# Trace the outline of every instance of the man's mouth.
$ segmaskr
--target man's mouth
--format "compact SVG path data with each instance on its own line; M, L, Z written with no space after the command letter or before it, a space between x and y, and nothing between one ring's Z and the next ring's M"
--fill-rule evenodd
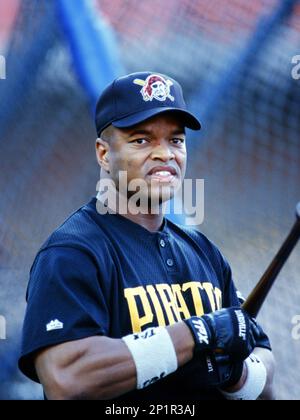
M148 176L154 181L166 183L172 183L177 175L178 175L177 171L174 167L168 166L158 166L153 168L148 172L147 176Z

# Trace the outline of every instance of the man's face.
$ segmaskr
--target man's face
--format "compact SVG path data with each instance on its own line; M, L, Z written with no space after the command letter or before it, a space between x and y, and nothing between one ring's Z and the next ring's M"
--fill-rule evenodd
M172 114L165 114L156 116L131 128L123 129L114 128L112 138L109 143L108 155L110 176L119 189L119 171L127 171L127 176L128 184L135 179L143 179L147 188L142 188L143 195L147 195L148 199L157 200L161 203L173 197L175 192L180 188L185 175L187 152L186 154L185 133L183 124ZM133 192L127 196L129 197L135 193Z

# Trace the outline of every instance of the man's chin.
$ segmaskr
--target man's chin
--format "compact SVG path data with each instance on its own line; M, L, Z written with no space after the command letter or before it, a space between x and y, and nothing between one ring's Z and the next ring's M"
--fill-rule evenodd
M130 212L135 213L140 212L144 214L156 214L161 213L162 206L172 199L174 196L175 191L174 188L165 188L162 190L152 190L150 194L146 192L144 194L141 192L136 195L132 193L128 199L128 204Z
M151 206L151 205L155 207L156 202L159 206L160 206L169 201L174 197L174 194L170 194L168 195L159 195L159 196L154 198L154 199L149 197L148 202L149 205Z
M148 197L148 208L152 210L155 214L157 211L157 209L168 203L174 197L175 193L175 189L173 188L167 188L169 189L164 189L164 191L156 191L150 195Z

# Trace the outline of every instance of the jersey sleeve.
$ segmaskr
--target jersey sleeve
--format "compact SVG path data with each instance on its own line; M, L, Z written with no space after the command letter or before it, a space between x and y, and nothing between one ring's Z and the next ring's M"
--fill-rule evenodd
M38 381L33 362L33 356L37 351L47 347L96 335L107 335L109 324L109 312L105 298L99 282L99 276L105 276L105 266L100 274L99 269L89 254L79 249L61 246L47 248L38 254L31 270L27 294L27 308L23 328L21 357L19 361L20 370L31 379Z
M233 279L232 275L232 271L229 264L225 258L220 254L222 259L221 263L223 268L223 274L225 289L223 306L226 307L237 306L241 306L245 300L241 292L236 289ZM259 337L257 338L256 345L258 347L265 348L271 351L271 345L268 337L261 326L257 322L257 327L259 331Z

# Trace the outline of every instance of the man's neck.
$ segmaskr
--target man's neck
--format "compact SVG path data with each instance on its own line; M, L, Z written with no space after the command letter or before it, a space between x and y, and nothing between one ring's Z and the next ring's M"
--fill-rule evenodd
M141 226L151 232L155 232L159 230L163 222L163 214L139 214L135 215L128 213L124 214L122 214L122 216Z
M107 204L113 213L119 214L124 217L141 226L151 232L155 232L159 230L163 222L165 205L159 205L159 207L154 210L149 210L146 214L141 212L136 214L129 211L129 207L127 203L123 201L123 205L120 207L119 196L117 192L115 197L114 194L116 193L111 193L110 199L106 202L107 194L104 196L98 193L97 197L98 203L102 203L101 205L102 209L105 208L109 212ZM119 209L122 208L122 211Z

